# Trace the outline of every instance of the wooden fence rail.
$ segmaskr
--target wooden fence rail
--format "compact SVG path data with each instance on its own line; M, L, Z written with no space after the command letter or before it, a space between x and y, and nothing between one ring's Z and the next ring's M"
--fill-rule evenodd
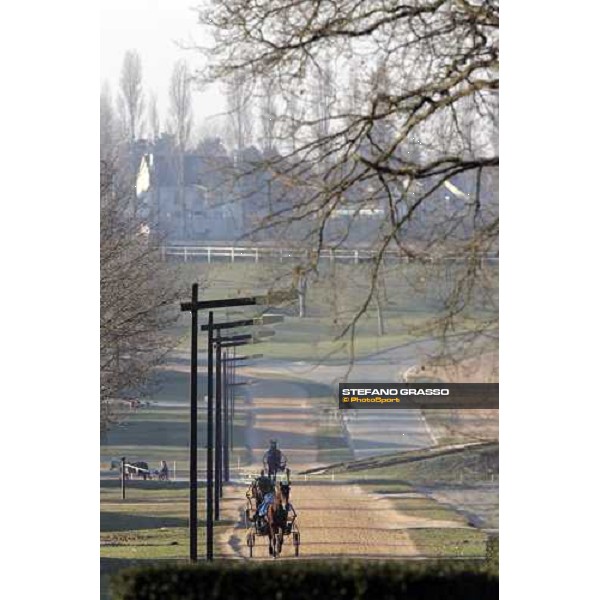
M166 245L161 247L161 254L164 260L173 259L187 261L200 261L210 263L224 261L234 263L238 261L252 262L269 261L281 262L305 260L311 255L307 249L261 246L204 246ZM321 251L320 261L343 262L357 264L374 260L379 253L375 250L360 248L339 249L327 248ZM427 262L431 263L448 262L466 262L474 258L469 255L451 255L423 258L415 258L393 251L385 251L382 258L386 262ZM492 264L498 263L499 259L496 254L482 253L475 256L478 260Z

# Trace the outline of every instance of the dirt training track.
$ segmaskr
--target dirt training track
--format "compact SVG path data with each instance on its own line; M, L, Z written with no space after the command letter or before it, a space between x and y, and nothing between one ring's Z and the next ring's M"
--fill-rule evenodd
M416 527L438 527L453 524L405 515L395 510L388 499L368 492L356 484L337 481L309 481L296 474L301 470L318 466L318 441L319 411L309 395L310 388L299 381L262 379L252 386L252 398L239 410L248 411L247 444L252 456L251 465L247 470L258 474L262 466L262 457L271 438L277 439L292 471L292 486L291 501L297 512L301 536L300 555L305 558L324 556L396 557L415 557L420 554L409 536L409 529ZM222 505L222 518L233 520L236 524L220 535L216 546L217 554L224 557L247 557L243 511L245 507L245 485L239 483L225 487ZM257 538L256 558L269 557L266 538ZM282 557L293 556L291 543L285 542Z

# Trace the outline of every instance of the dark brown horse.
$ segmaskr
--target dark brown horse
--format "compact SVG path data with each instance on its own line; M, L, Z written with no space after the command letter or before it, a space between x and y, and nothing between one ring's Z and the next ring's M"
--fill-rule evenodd
M281 484L277 483L274 500L268 507L266 517L268 527L269 543L269 553L275 558L281 553L283 542L284 532L287 522L287 507L282 494Z

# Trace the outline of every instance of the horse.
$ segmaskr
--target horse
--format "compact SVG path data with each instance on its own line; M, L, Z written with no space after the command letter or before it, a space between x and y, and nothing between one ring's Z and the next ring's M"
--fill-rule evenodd
M287 522L287 505L284 500L280 483L276 486L274 499L267 509L266 519L268 528L269 544L269 554L275 558L280 554L282 549L284 532Z
M142 461L138 461L125 465L125 472L126 476L130 476L134 474L139 477L141 475L145 481L150 476L150 472L148 463Z
M125 469L125 475L127 479L133 474L139 476L141 475L145 481L150 475L149 464L143 461L134 462L126 464ZM112 471L116 469L121 470L121 466L122 464L121 460L111 459L110 464L110 470Z

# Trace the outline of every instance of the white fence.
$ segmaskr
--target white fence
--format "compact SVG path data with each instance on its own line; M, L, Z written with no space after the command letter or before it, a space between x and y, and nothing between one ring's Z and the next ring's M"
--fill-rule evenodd
M264 246L207 246L165 245L160 249L164 260L171 259L187 261L199 261L209 263L223 261L234 263L238 261L252 262L269 261L281 262L307 260L311 254L308 249ZM329 248L321 250L320 261L353 263L357 264L374 260L379 253L375 250L363 248ZM407 263L420 261L427 262L465 262L473 258L469 255L449 255L424 259L420 257L416 259L405 254L390 250L383 253L384 262L398 261ZM498 256L494 254L482 254L477 255L478 260L493 264L498 262Z

